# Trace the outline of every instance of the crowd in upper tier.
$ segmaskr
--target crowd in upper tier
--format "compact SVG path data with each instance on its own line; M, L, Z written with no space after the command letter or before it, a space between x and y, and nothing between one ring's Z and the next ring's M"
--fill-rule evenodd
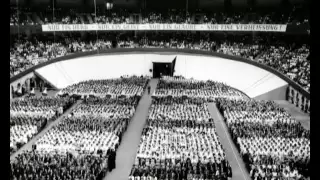
M194 12L176 9L170 9L167 11L148 11L144 12L124 9L120 9L104 10L98 7L96 13L92 12L92 13L81 12L76 9L66 9L54 8L54 15L52 9L46 9L41 12L37 11L33 11L29 8L18 7L11 7L10 25L37 25L54 23L65 24L90 24L95 23L104 24L108 23L117 24L127 24L138 23L142 24L149 23L156 23L201 24L240 24L238 23L247 24L253 24L251 23L260 24L297 24L308 23L308 11L301 7L294 7L290 9L292 11L283 11L279 12L273 11L269 11L269 13L264 13L256 11L248 12L210 12L203 10L198 10Z
M115 152L121 142L123 132L125 131L134 112L140 98L136 96L128 98L124 97L107 97L103 98L90 96L85 98L82 103L75 107L69 115L64 117L58 124L53 127L37 140L35 144L35 150L23 152L11 163L10 179L38 179L42 178L46 179L67 180L81 180L79 179L101 180L105 176L108 169L111 170L115 167ZM135 80L127 80L127 82L132 84Z
M18 150L21 146L25 144L34 136L39 132L46 126L47 122L53 120L63 113L65 109L71 106L74 102L73 98L66 97L62 98L42 97L28 97L24 98L15 100L10 103L10 152L12 153Z
M152 35L145 37L140 37L134 40L132 36L127 35L123 38L117 34L118 48L134 48L138 47L145 48L154 48L152 47L162 48L192 49L210 51L239 56L267 65L281 72L302 86L306 91L310 91L310 64L309 51L310 47L305 43L287 42L289 37L287 39L274 34L258 35L251 40L246 36L238 36L230 35L220 36L224 39L217 39L211 34L204 34L208 37L195 37L191 34L177 34L173 33L167 34L160 34ZM111 48L111 40L107 39L112 37L108 35L101 35L96 42L97 36L94 35L87 40L80 40L75 34L75 37L67 37L60 39L53 40L47 37L35 37L30 40L20 39L14 43L10 50L10 75L11 77L33 66L57 57L78 52L84 52Z
M242 156L244 161L246 164L252 179L266 179L270 180L277 179L304 179L310 176L309 172L310 166L310 130L305 129L301 124L301 123L291 118L291 117L285 110L275 103L271 101L239 100L233 100L221 98L217 100L217 107L222 113L224 117L230 133Z
M146 85L147 81L147 77L129 76L126 76L118 78L103 80L91 80L80 82L76 84L71 85L63 89L58 93L60 94L64 94L84 96L90 96L90 95L102 97L111 96L115 97L117 96L121 96L121 95L130 97L131 96L142 96L142 94Z

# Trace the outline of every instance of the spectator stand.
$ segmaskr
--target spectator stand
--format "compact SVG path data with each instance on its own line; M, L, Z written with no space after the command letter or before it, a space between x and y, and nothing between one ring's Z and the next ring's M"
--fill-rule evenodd
M303 128L300 122L293 120L289 114L284 109L279 107L275 102L269 101L259 101L251 100L247 101L241 100L237 100L217 99L217 107L222 113L232 138L244 160L252 178L293 178L304 179L309 177L310 161L310 131Z
M41 175L37 173L31 175L29 171L23 171L28 176L35 176L39 177L46 173L46 177L53 176L65 179L90 178L101 178L105 176L107 169L111 168L109 162L111 155L109 149L116 151L122 139L122 134L125 130L137 106L139 97L134 96L141 93L141 89L129 85L134 84L144 87L148 78L138 77L124 77L116 80L100 81L100 86L98 82L87 81L92 84L86 88L81 86L74 88L67 87L68 93L75 94L79 89L83 88L82 92L88 92L95 88L100 89L103 82L113 92L114 97L106 98L94 97L94 95L87 98L70 112L62 118L35 142L37 149L33 152L30 151L22 153L21 157L31 158L30 162L35 169L43 167L49 161L55 165L43 170ZM20 173L14 169L25 167L24 160L18 157L16 163L11 163L11 175L17 177L17 175L21 177ZM113 83L127 87L128 97L122 97L121 91L115 87ZM61 172L59 169L64 169L68 168L68 173ZM86 164L86 168L82 170L82 163ZM48 171L55 171L55 176ZM37 160L38 156L46 158L41 158ZM69 169L70 165L74 168ZM59 157L61 160L56 161ZM131 138L135 136L128 136Z
M14 159L15 156L20 153L25 149L31 149L31 146L35 140L41 136L44 132L55 124L60 119L62 114L67 112L74 107L75 100L73 98L67 97L62 98L58 97L26 97L24 98L16 99L10 103L10 144L11 154L10 159Z
M209 114L206 104L207 100L219 97L225 97L227 93L232 96L231 99L235 97L239 98L243 95L237 93L223 84L215 82L204 82L187 79L180 77L162 77L152 98L152 103L149 112L149 116L146 124L143 130L137 155L131 171L129 179L144 178L171 179L180 178L221 179L225 179L232 176L229 164L225 157L224 151L218 139L215 130L215 126ZM192 149L189 154L185 152L184 148ZM211 146L219 149L212 152ZM215 91L223 92L219 94L214 94ZM193 146L202 146L195 149ZM203 137L209 134L213 136ZM197 139L193 143L192 139ZM203 132L201 131L211 131L209 132ZM192 91L197 89L199 91ZM201 142L203 140L208 142Z

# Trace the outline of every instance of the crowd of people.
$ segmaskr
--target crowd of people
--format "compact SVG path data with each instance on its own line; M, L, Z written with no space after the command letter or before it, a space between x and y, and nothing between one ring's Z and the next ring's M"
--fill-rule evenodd
M56 8L54 9L55 13L53 15L53 11L51 8L46 9L44 13L34 12L29 8L23 8L11 7L10 25L33 25L57 23L64 24L89 24L96 23L107 24L105 23L121 24L138 23L142 24L149 23L163 23L194 24L237 24L241 23L272 24L297 24L308 23L308 12L302 7L291 7L289 11L276 11L265 13L260 11L242 12L209 12L204 10L190 11L187 12L183 9L169 9L166 11L148 11L144 12L125 9L119 9L104 10L98 7L96 9L96 13L82 12L76 9L66 9ZM30 14L35 14L37 18L36 18ZM133 18L138 15L139 18Z
M223 83L207 80L209 81L202 81L191 79L186 79L180 76L170 77L165 75L159 82L156 90L153 95L156 96L167 96L180 97L185 96L195 98L201 98L212 101L216 98L221 97L236 99L241 98L246 98L247 96L243 93L242 93L235 89Z
M61 90L59 93L60 94L76 95L83 96L91 96L89 95L103 97L110 96L114 97L119 96L129 96L127 97L136 96L142 96L144 89L147 85L148 79L147 77L139 76L141 77L135 76L123 76L123 77L111 79L101 80L89 80L77 83L69 86Z
M137 178L166 179L226 179L232 176L231 168L225 157L225 154L216 132L213 120L210 116L205 101L200 98L193 98L171 97L153 97L146 126L144 127L137 154L129 179L133 180Z
M111 171L115 168L116 151L122 139L122 135L126 130L130 120L134 113L140 99L138 88L131 90L127 89L129 97L121 96L121 91L114 89L111 91L117 96L103 97L99 97L99 94L92 94L84 98L82 102L75 107L72 111L36 141L32 151L26 151L19 154L15 160L11 162L10 179L41 179L39 178L62 180L68 179L73 180L87 179L94 180L94 179L101 180L106 174L108 170ZM147 79L140 77L128 77L126 76L119 79L105 80L109 83L104 83L102 81L88 82L92 88L107 86L132 87L133 83L138 87L145 85ZM72 92L79 92L78 90L90 87L81 85L72 88ZM42 108L47 108L42 103ZM74 95L69 90L70 95ZM60 96L66 96L65 94Z
M216 102L218 108L223 115L230 133L247 167L252 179L305 179L310 176L310 130L305 129L301 124L301 123L295 120L282 108L273 101L239 100L233 100L222 98L218 98Z
M104 156L106 155L108 150L111 149L115 150L119 144L122 136L121 134L125 131L128 124L135 111L135 107L138 103L140 97L122 98L108 98L90 97L79 105L66 117L56 126L51 129L36 142L37 150L43 151L76 152L81 154L88 153L96 153L100 150Z
M309 48L307 45L303 45L298 48L293 48L282 46L272 46L264 52L260 54L258 61L271 67L278 70L286 75L303 87L306 91L310 92L310 59L308 58L309 54Z
M16 99L10 103L10 153L14 153L22 146L26 143L46 126L47 122L51 121L63 114L64 111L68 108L74 103L74 99L69 97L28 97L20 99Z
M105 166L106 159L103 155L102 157L94 155L88 154L83 154L75 155L70 153L66 153L62 154L57 152L53 152L49 154L39 151L28 151L18 155L15 161L10 164L10 180L23 179L29 180L40 179L72 180L88 179L93 180L95 179L102 180L102 179L106 173Z
M34 66L52 59L59 57L64 56L68 54L65 47L62 43L56 43L49 40L43 41L44 40L39 40L35 37L34 39L30 40L25 40L24 38L20 38L15 41L10 48L10 77L12 77Z
M216 133L214 121L211 117L206 103L212 98L211 100L228 95L234 97L243 98L247 98L244 94L239 93L223 83L197 81L180 77L172 77L164 76L159 82L156 90L152 97L152 103L149 112L147 122L143 130L135 162L131 171L129 179L134 180L138 178L161 179L227 179L232 177L232 172L231 167L226 159L224 151ZM193 94L184 93L197 89L200 91ZM213 95L210 93L202 93L207 91L210 92L222 92ZM200 92L201 96L196 95ZM177 93L171 93L176 91L177 89Z
M160 33L157 38L151 35L147 37L139 37L135 40L129 35L124 38L117 37L117 47L122 48L166 48L191 49L209 51L243 57L263 64L271 67L281 72L296 82L310 93L310 64L309 51L310 47L306 43L298 44L285 43L286 41L275 35L261 35L255 36L253 41L248 40L248 36L224 36L226 39L219 39L200 37L196 38L191 34L172 34L166 37ZM69 37L63 38L54 42L50 40L45 42L44 37L40 38L35 38L30 40L20 39L15 42L10 50L10 76L12 77L24 71L29 68L57 57L64 56L68 54L112 48L111 40L104 36L98 38L98 40L81 40L75 37ZM94 39L98 37L93 36ZM211 34L206 34L210 36Z

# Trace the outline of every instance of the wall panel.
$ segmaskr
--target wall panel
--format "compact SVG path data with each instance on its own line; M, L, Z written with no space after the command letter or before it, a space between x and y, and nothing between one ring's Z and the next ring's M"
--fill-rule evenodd
M104 55L78 58L76 59L58 62L41 68L36 71L52 83L59 88L63 88L67 86L84 80L95 79L99 79L116 78L122 75L147 75L152 76L148 69L152 69L152 61L166 61L173 60L176 55L174 54L169 55L149 54L126 54L124 55ZM244 92L251 97L255 97L283 86L288 84L285 81L269 72L252 65L246 63L215 57L178 54L175 70L175 75L182 75L188 78L192 78L200 80L208 80L208 79L225 83Z

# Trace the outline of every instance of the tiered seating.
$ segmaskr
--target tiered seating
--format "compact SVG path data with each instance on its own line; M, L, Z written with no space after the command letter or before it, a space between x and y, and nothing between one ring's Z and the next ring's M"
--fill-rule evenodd
M102 179L105 174L106 159L107 158L89 154L84 154L74 155L69 153L63 154L57 152L53 152L49 154L38 151L34 151L32 152L26 152L20 155L16 158L16 162L11 163L10 179L61 179L65 180L88 179Z
M27 177L33 179L45 178L52 179L101 179L106 176L106 171L114 168L115 156L113 153L117 150L118 146L121 142L123 132L125 131L138 103L140 96L134 96L128 97L122 96L118 96L122 93L114 90L115 97L105 97L103 98L91 96L84 99L82 103L75 108L70 114L62 119L57 125L52 128L36 141L36 150L24 152L17 157L15 161L11 163L10 179L19 179ZM146 79L128 78L124 80L109 81L120 84L124 87L131 87L132 83L142 84L146 83ZM83 92L82 88L87 88L87 86L79 86L71 89L76 92ZM90 85L93 87L102 87L101 84L96 85L92 82Z
M167 91L158 96L157 89L150 108L147 123L143 130L141 139L134 165L130 174L129 179L145 178L158 179L225 179L232 176L231 167L225 158L225 154L216 132L213 120L210 116L207 108L206 101L210 95L203 94L204 98L196 97L182 97L182 93L176 96L169 96ZM206 88L205 83L193 83L187 80L177 81L181 79L170 79L166 76L164 81L162 79L158 86L159 89L164 88L168 89L178 87L182 90L190 88L198 88L203 91ZM220 87L224 87L221 83ZM171 80L175 80L173 83Z
M126 128L130 119L132 117L139 99L137 97L128 99L126 98L111 98L102 99L93 97L76 107L70 115L63 120L56 126L51 129L37 141L37 149L43 151L55 151L70 152L75 151L83 153L95 153L100 149L105 155L109 149L115 149L117 144L119 144L120 133L121 135Z
M106 95L115 96L113 97L122 95L127 96L141 96L145 87L147 82L147 78L143 77L132 76L130 77L124 77L112 79L104 80L90 80L81 82L67 87L61 90L60 94L64 94L86 96L92 95L94 96L105 97Z
M14 43L12 47L10 49L10 77L11 77L20 73L34 66L47 61L53 58L64 56L68 54L66 48L66 46L61 43L54 43L47 40L45 41L38 41L35 37L35 39L30 41L28 40L20 39Z
M190 79L186 79L182 77L168 77L164 76L160 81L154 94L156 96L170 96L179 97L184 96L196 98L203 98L211 101L218 97L222 97L235 99L242 98L247 98L246 95L233 88L222 83L210 81L201 81Z
M289 77L302 86L306 91L310 92L310 59L308 58L309 54L309 48L307 45L303 45L300 47L295 49L290 47L282 46L272 46L266 51L261 53L261 56L259 60L262 63L279 70L281 72Z
M308 8L294 8L287 6L289 7L281 7L282 11L271 10L267 13L260 12L231 12L233 13L222 12L202 11L194 12L190 11L186 13L185 9L181 9L160 11L151 11L147 12L135 11L131 12L126 9L115 9L103 11L98 7L96 7L96 14L84 13L86 14L91 16L94 22L101 24L111 23L114 24L133 23L130 19L131 15L136 14L141 14L142 19L134 23L158 23L197 24L201 23L206 24L238 24L242 23L259 24L302 24L308 23ZM42 20L47 24L54 22L62 24L81 24L80 18L76 15L83 12L73 8L55 9L54 17L53 19L52 9L42 10L50 13ZM31 10L19 8L19 13L21 16L19 21L15 20L15 16L17 13L17 8L11 8L10 25L34 25L36 24L32 21L23 18ZM199 15L202 18L191 18ZM291 11L285 11L284 9L287 9ZM40 14L38 11L34 13ZM245 16L249 14L251 16Z
M23 145L27 143L31 138L41 131L43 127L47 124L48 121L53 120L59 115L61 115L65 109L69 107L73 104L74 100L68 97L61 98L59 97L55 98L49 97L32 97L28 98L18 99L10 103L10 147L11 153L15 152L18 149Z
M264 178L265 179L298 179L309 176L310 160L310 130L304 129L300 123L294 120L281 108L272 101L236 100L222 99L217 99L217 106L224 115L227 125L235 143L238 147L244 161L247 165L251 177L254 179Z
M293 47L280 45L283 44L291 44L290 42L284 43L288 40L283 40L272 34L260 35L256 37L254 42L250 42L250 37L246 36L237 36L231 35L225 36L222 40L216 39L200 38L192 37L192 34L180 35L171 32L168 37L159 36L161 40L151 37L141 37L134 41L132 35L118 40L118 48L133 48L137 47L146 48L165 48L192 49L217 52L236 56L240 56L269 66L277 70L286 75L300 85L306 90L310 92L310 69L309 50L309 46L305 44L297 44ZM76 37L62 38L60 41L56 40L54 44L44 38L32 40L23 40L16 41L10 51L10 76L12 77L36 65L47 61L51 59L73 53L91 51L111 48L111 41L112 37L107 36L103 39L99 36L100 40L95 34L86 41L79 41ZM120 37L120 33L114 35Z

